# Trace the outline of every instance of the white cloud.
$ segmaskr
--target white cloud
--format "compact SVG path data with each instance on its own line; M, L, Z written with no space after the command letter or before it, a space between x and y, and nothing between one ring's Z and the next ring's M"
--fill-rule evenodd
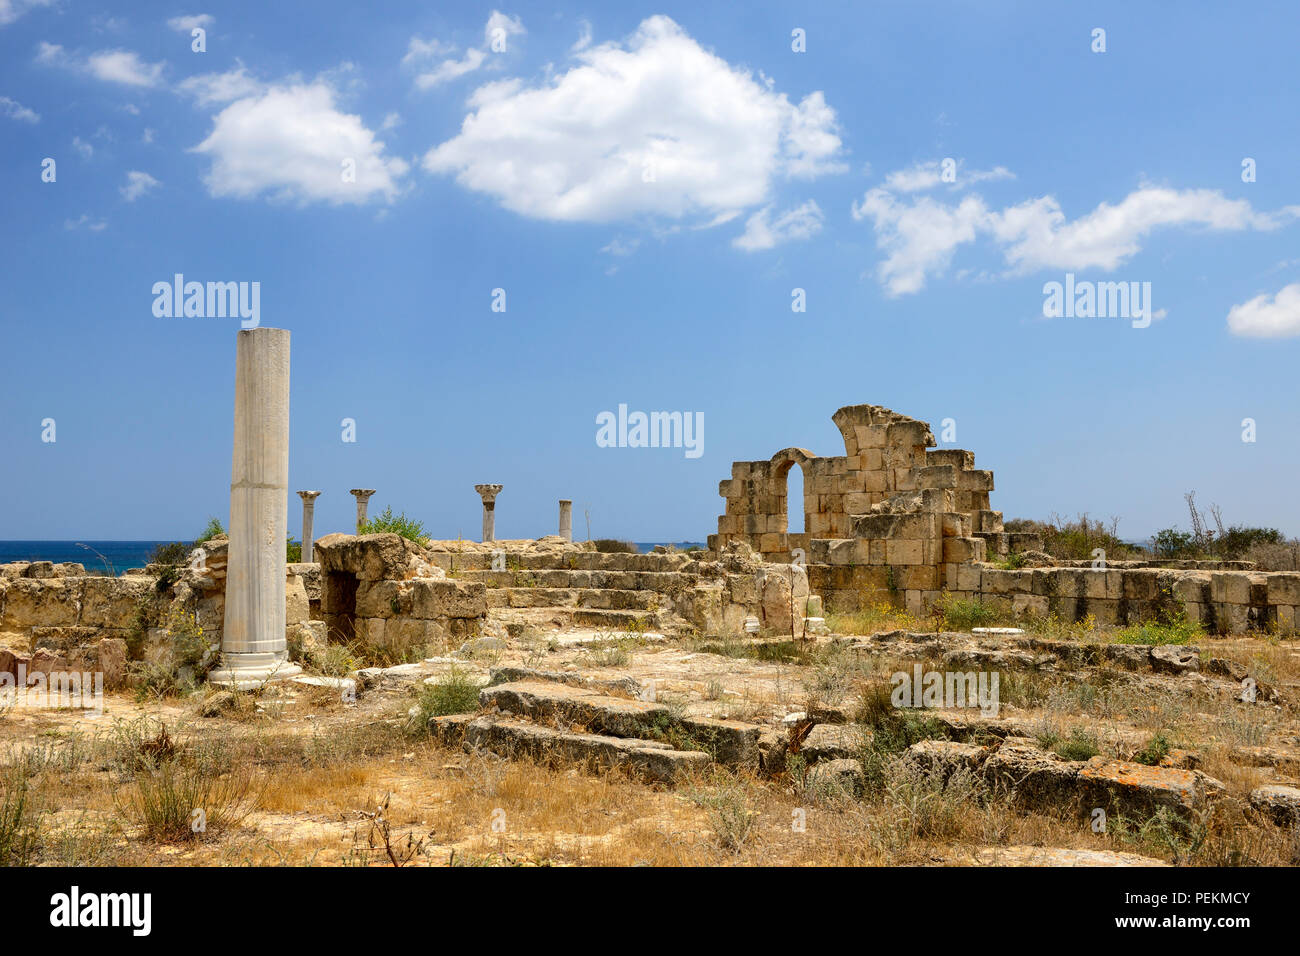
M198 14L173 17L168 20L167 24L172 30L191 35L193 28L207 28L215 23L215 18L208 14Z
M65 219L65 229L72 231L79 230L83 228L93 232L99 232L104 230L107 226L107 222L103 220L92 220L88 214L82 214L77 220Z
M773 181L779 177L810 177L842 169L836 116L818 92L796 105L700 46L668 17L656 16L645 20L625 44L610 42L576 52L577 65L540 86L528 87L516 79L483 85L473 93L459 134L428 151L423 164L430 173L452 173L463 187L495 196L505 207L526 216L553 220L603 222L642 216L723 220L769 200Z
M807 239L821 231L824 219L822 211L814 200L810 200L784 212L773 221L770 218L771 206L761 209L748 219L744 233L733 240L733 245L747 251L770 249L782 242Z
M509 36L522 35L526 32L519 17L506 15L494 9L490 15L484 30L484 45L490 50L500 46Z
M387 130L395 128L401 125L403 119L398 112L389 112L385 116L380 125L380 130Z
M90 55L86 62L86 67L92 75L101 80L130 86L151 87L160 84L164 63L151 63L143 62L135 52L124 50L99 51Z
M5 26L15 21L29 10L37 8L51 6L54 0L0 0L0 26Z
M251 198L267 193L273 198L302 202L364 203L377 199L392 200L399 192L398 181L408 172L408 164L400 158L385 156L383 145L357 116L339 111L334 90L320 79L310 83L296 82L270 86L262 91L236 100L216 115L211 133L193 150L211 158L212 166L205 178L211 196ZM350 160L355 170L354 181L347 181L345 163Z
M75 136L72 142L73 148L85 159L89 159L93 157L94 149L91 144L83 140L79 136Z
M887 176L884 188L893 192L913 192L929 190L944 184L942 178L943 167L940 161L933 160L916 164L909 168L892 172ZM954 160L954 182L946 184L954 188L961 188L985 181L1015 178L1013 173L1001 165L989 170L963 170L963 160Z
M135 52L121 49L99 51L91 54L83 60L69 55L61 45L42 41L38 46L36 61L44 65L51 65L89 74L102 81L137 87L155 87L161 85L164 62L146 63Z
M159 181L149 174L141 171L128 171L127 176L127 184L119 189L126 202L133 202L153 189L161 185Z
M151 128L144 128L142 135L142 142L145 144L152 144L154 137L154 130Z
M1247 337L1272 338L1300 336L1300 283L1294 283L1284 287L1273 296L1264 294L1231 308L1227 318L1227 323L1232 334Z
M416 79L416 84L419 89L426 90L476 70L482 65L488 54L478 48L469 48L460 60L445 60L434 69L420 74Z
M9 97L0 96L0 115L17 120L32 123L38 123L41 117L34 111Z
M213 73L201 74L189 77L179 83L177 88L181 92L194 97L197 105L204 107L231 102L259 93L264 89L264 85L248 74L242 63L237 60L235 68L222 73Z
M600 249L601 252L618 257L624 257L632 255L639 246L640 240L636 238L626 240L619 238L615 238L608 244Z
M519 18L505 15L493 9L484 27L484 42L482 47L468 47L461 58L446 58L434 67L418 74L414 83L421 90L427 90L480 69L494 51L503 53L507 46L509 36L521 35L526 32ZM445 43L436 39L427 40L412 36L408 44L408 50L402 61L403 65L410 65L443 57L450 57L458 49L455 44Z
M1277 213L1258 213L1244 200L1232 200L1215 190L1180 190L1144 185L1114 205L1104 202L1076 220L1068 220L1055 199L1049 195L997 210L989 208L981 197L971 194L952 204L927 196L900 198L887 185L892 181L902 189L921 181L916 169L886 178L887 186L870 189L851 209L855 219L872 221L878 246L887 255L877 268L877 276L891 296L920 291L928 278L945 272L956 249L981 237L991 240L999 249L1010 272L1020 274L1043 269L1115 269L1141 250L1153 230L1176 226L1230 231L1274 229L1297 216L1300 207L1289 207Z

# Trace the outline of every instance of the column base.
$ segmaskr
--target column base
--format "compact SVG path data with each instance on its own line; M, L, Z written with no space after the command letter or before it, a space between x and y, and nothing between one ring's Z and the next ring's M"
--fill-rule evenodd
M256 690L268 682L286 680L303 673L301 668L288 660L284 653L224 653L224 665L208 674L208 684L238 691Z

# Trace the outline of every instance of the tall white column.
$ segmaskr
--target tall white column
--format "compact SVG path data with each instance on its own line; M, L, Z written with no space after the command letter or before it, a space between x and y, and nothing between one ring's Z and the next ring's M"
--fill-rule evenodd
M494 517L495 499L504 487L500 484L475 484L475 490L480 494L483 505L482 530L482 542L490 542L495 540L494 529Z
M321 493L320 491L304 490L296 493L301 497L303 504L301 545L302 549L302 562L311 564L314 555L313 538L314 501Z
M353 489L349 491L356 499L356 533L360 535L362 527L366 524L367 519L367 514L368 502L371 496L377 492L373 489Z
M228 557L222 649L224 665L210 674L210 682L245 689L301 673L287 658L285 601L288 468L290 334L287 330L261 327L237 332L234 424Z
M572 541L572 500L562 499L559 502L559 536L568 541Z

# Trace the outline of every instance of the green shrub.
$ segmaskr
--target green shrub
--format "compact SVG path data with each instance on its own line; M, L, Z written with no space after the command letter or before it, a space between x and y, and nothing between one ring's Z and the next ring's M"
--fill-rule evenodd
M225 534L225 530L222 525L219 519L215 517L210 517L208 522L198 538L196 538L192 546L197 546L217 536Z
M155 759L148 759L146 768L138 773L123 797L128 812L150 840L167 843L188 841L238 825L257 802L248 771L235 766L222 745L209 743L202 749L186 752L172 748Z
M25 866L32 862L39 843L40 816L33 806L26 776L19 768L11 768L0 774L0 867Z
M1087 513L1082 513L1074 521L1065 520L1054 514L1048 522L1029 519L1011 519L1004 523L1004 531L1035 533L1042 537L1044 551L1053 557L1068 560L1087 560L1092 558L1094 549L1101 548L1112 561L1142 553L1117 536L1118 519L1113 517L1108 525L1099 520L1091 519Z
M420 544L424 543L429 539L422 523L406 517L404 513L397 515L393 514L391 507L386 507L383 513L366 521L357 532L361 534L394 533Z
M1159 731L1152 736L1143 749L1133 756L1134 761L1141 764L1152 766L1158 765L1168 754L1172 748L1171 743L1164 731Z
M995 607L983 603L976 599L960 599L946 592L934 603L934 613L941 618L944 627L950 630L964 631L976 627L989 626L998 619L999 613Z
M1204 637L1204 631L1200 624L1190 620L1185 611L1181 609L1161 615L1160 619L1141 623L1122 628L1117 633L1113 643L1143 645L1183 645Z
M1062 739L1053 733L1039 738L1039 743L1047 749L1051 750L1064 759L1071 761L1085 761L1098 754L1100 750L1096 736L1089 732L1079 728L1073 728L1069 738Z
M479 685L465 672L455 666L437 682L423 685L418 698L413 722L418 729L427 728L429 720L434 717L478 711L479 705Z
M639 549L631 542L615 539L596 539L591 543L595 546L595 550L600 553L630 553L634 554L639 553Z

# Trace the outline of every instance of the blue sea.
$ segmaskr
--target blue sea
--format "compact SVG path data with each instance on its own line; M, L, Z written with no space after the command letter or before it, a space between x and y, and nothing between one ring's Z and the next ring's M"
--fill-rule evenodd
M71 562L83 564L89 571L118 575L127 569L144 567L156 546L170 542L156 541L26 541L0 541L0 563L19 561L49 561L57 563Z
M164 541L87 541L82 542L70 541L0 541L0 563L20 561L50 561L56 563L70 562L83 564L88 571L118 575L128 569L144 567L156 546L170 542ZM635 542L636 547L644 554L658 544L667 542ZM676 549L683 550L695 544L703 548L703 543L691 542L673 542Z

